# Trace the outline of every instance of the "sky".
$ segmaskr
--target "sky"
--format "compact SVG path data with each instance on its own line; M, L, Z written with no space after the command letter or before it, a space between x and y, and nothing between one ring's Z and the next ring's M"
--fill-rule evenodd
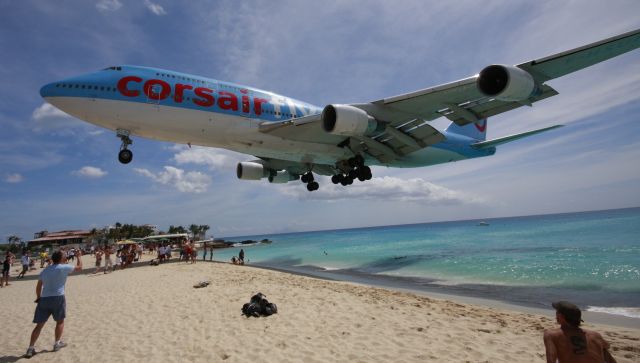
M47 83L121 64L158 67L256 87L317 105L368 102L469 77L490 64L518 64L640 28L640 4L637 0L523 1L216 1L120 0L70 1L0 1L0 243L12 234L29 241L35 232L99 228L116 223L153 224L166 231L169 225L208 224L213 237L263 234L606 209L640 207L640 49L548 83L561 93L549 99L489 119L488 139L558 124L566 127L499 147L495 156L409 170L373 166L373 180L342 188L321 177L319 191L309 193L300 181L276 186L264 181L236 180L235 164L255 157L219 149L187 146L133 137L134 161L126 166L116 161L120 143L114 132L80 121L52 107L39 96L39 88ZM433 121L436 128L446 128L447 119Z

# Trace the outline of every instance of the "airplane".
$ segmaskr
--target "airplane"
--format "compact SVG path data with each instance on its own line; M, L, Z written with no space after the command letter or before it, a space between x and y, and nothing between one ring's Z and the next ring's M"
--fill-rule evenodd
M245 180L267 179L271 183L285 183L300 179L310 192L320 188L313 174L328 175L334 184L351 185L355 180L364 181L372 178L371 165L407 168L425 166L493 155L498 145L561 127L557 125L486 141L487 118L558 95L546 82L628 52L640 47L640 29L577 48L512 66L501 64L489 65L473 76L453 82L370 102L349 104L331 104L321 107L263 90L204 77L156 68L126 65L109 67L97 72L49 83L41 88L40 94L50 104L79 119L115 131L121 142L118 158L124 165L132 161L131 137L135 136L177 143L222 148L253 155L259 159L237 163L237 178ZM428 123L443 116L452 121L445 130L438 130Z

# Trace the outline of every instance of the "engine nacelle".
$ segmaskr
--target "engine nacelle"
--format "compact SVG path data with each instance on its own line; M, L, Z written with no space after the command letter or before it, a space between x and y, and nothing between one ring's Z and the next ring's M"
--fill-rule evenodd
M374 118L369 115L363 110L352 106L336 104L337 105L327 105L321 114L322 126L326 132L337 135L350 136L360 136L372 133L378 128L379 124Z
M238 179L249 180L259 180L265 176L265 169L263 165L259 163L255 162L239 162L237 165L237 171L236 169Z
M278 171L274 174L272 173L268 178L269 182L272 183L286 183L290 181L296 180L299 178L297 175L293 175L291 174L287 171Z
M481 71L477 80L477 87L484 95L492 97L498 100L507 101L521 101L527 99L535 92L537 87L533 78L529 73L517 67L505 65L491 65L486 67Z

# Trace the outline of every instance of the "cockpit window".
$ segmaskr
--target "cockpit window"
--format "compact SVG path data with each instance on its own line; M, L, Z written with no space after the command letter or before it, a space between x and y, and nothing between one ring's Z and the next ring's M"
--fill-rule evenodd
M119 66L115 67L117 66L111 66L113 67L109 67L102 70L112 70L121 71L122 69L123 68Z

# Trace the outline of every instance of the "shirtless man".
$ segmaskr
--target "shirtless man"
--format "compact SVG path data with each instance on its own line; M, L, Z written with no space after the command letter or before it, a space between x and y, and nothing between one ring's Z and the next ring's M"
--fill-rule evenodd
M547 363L554 363L558 362L563 363L599 363L603 362L610 363L615 363L616 361L609 352L609 345L598 332L580 328L581 321L581 310L575 305L566 301L560 301L552 304L556 312L556 320L560 327L552 329L545 330L543 336L546 352Z
M112 253L112 251L111 246L105 246L104 251L105 264L104 265L104 274L107 274L109 268L114 269L111 257Z
M94 273L94 274L99 272L101 268L102 257L103 255L102 249L98 247L99 248L95 249L95 253L96 263L95 262L96 269Z

